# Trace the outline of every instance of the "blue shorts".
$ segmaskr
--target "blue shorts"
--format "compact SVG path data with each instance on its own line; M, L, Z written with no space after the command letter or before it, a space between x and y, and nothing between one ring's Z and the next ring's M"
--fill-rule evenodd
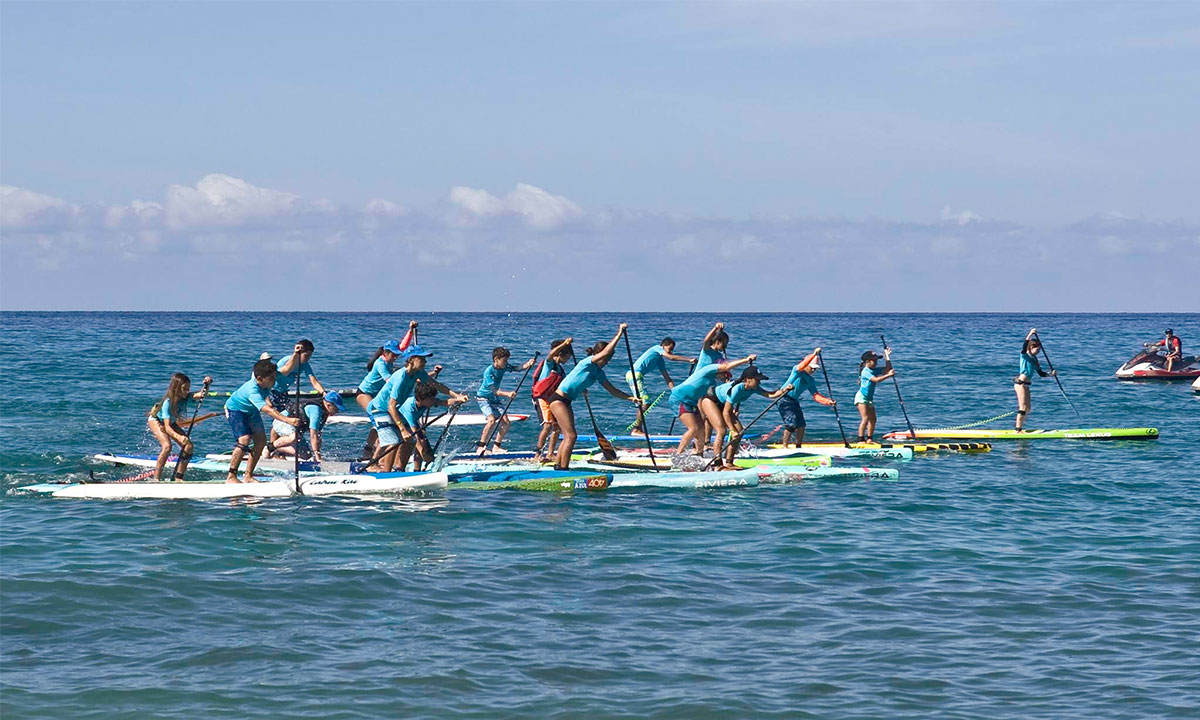
M806 427L806 421L802 410L797 400L790 396L786 395L779 399L778 408L784 430L793 431Z
M494 417L499 419L504 415L502 406L498 399L482 397L477 397L476 399L482 414L486 416Z
M397 426L388 422L376 424L377 435L378 439L378 446L383 447L401 444L401 438Z
M229 423L235 439L239 439L244 436L265 435L263 420L259 412L246 412L234 410L228 410L227 415Z

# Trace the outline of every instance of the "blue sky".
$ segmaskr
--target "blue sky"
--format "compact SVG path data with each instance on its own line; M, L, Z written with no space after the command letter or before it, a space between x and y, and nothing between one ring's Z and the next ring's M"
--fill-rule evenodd
M1200 3L805 3L605 4L3 3L0 16L0 308L292 309L598 310L1145 310L1144 298L1115 290L1137 276L1190 285L1200 261ZM187 293L145 293L156 279L200 265L221 270L187 284ZM330 289L287 299L293 280Z

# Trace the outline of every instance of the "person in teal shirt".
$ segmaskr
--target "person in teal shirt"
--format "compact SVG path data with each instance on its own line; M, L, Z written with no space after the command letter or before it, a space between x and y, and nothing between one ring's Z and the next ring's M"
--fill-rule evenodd
M643 404L647 405L651 402L646 387L645 376L650 373L659 372L667 384L668 391L674 388L674 383L666 367L666 361L693 363L696 358L673 354L676 344L674 338L666 337L660 343L649 348L638 357L630 371L626 371L625 377L631 393L641 398ZM645 430L642 426L642 414L640 411L634 421L633 434L644 434Z
M432 448L424 431L421 427L421 417L430 408L436 406L447 406L454 403L450 400L438 398L438 389L429 384L423 383L416 387L413 393L400 408L400 416L414 429L415 441L415 447L413 455L413 471L420 471L422 467L433 461L434 457Z
M260 411L266 413L272 418L297 427L301 420L283 415L273 404L271 397L277 374L277 367L270 359L262 359L255 363L252 372L253 377L237 389L225 403L225 413L236 441L226 482L255 482L254 471L267 443L267 439ZM242 480L238 480L237 471L247 450L251 452Z
M193 427L193 418L186 416L190 403L197 403L206 396L212 378L205 375L202 391L191 393L190 379L185 373L174 373L163 397L151 410L147 419L148 429L161 445L152 480L158 483L162 478L162 473L175 442L181 447L173 475L173 480L182 481L194 450L190 437L190 431L183 429ZM208 415L203 418L196 418L195 423L212 416Z
M1019 372L1014 381L1014 388L1017 398L1017 407L1015 423L1015 430L1023 431L1025 421L1028 413L1031 408L1031 384L1034 376L1046 377L1054 374L1054 372L1046 372L1041 369L1037 357L1041 349L1040 342L1036 337L1036 328L1029 331L1023 344L1019 359Z
M289 394L297 391L299 378L307 377L312 387L321 395L327 392L315 375L309 362L315 350L314 344L309 339L302 339L295 344L291 355L279 361L276 365L277 370L275 383L270 392L275 408L287 408Z
M873 442L873 434L876 423L876 413L873 398L876 384L894 376L895 372L890 361L891 348L885 348L883 358L886 364L882 369L877 367L880 356L871 351L863 352L859 369L860 385L854 399L860 418L857 438L859 442Z
M694 374L709 365L725 362L729 338L723 322L717 322L704 338L701 349L690 374Z
M559 384L551 399L549 409L562 434L562 439L557 450L555 468L562 470L569 469L570 460L577 437L572 401L594 384L598 382L614 397L637 403L638 399L619 390L608 379L603 370L612 357L619 340L627 328L627 324L623 323L618 326L618 332L608 343L598 342L588 350L588 357L578 363Z
M498 389L509 368L508 363L511 353L507 348L497 347L493 349L491 364L485 368L480 385L476 393L476 398L481 411L486 418L480 438L476 445L482 454L486 449L485 444L492 435L493 429L497 427L491 449L495 452L503 452L502 442L511 425L505 413L504 404L500 398L511 400L517 394L513 391L505 391ZM534 356L518 368L524 372L531 368L536 360Z
M392 374L385 385L369 404L367 409L378 436L378 448L368 467L369 472L389 472L397 463L400 468L405 467L415 443L415 429L400 414L399 409L412 395L419 382L427 384L451 397L452 402L458 404L466 401L466 396L455 392L431 377L425 370L427 358L433 354L414 344L405 353L405 366Z
M550 410L550 402L557 387L554 383L554 378L563 379L566 374L564 365L573 353L572 346L573 338L569 338L553 340L546 358L535 371L531 391L534 407L541 423L535 450L534 464L540 464L548 457L555 456L559 432L559 428Z
M359 384L355 399L360 408L366 411L368 405L380 391L394 371L395 362L410 345L414 343L418 326L417 321L410 321L407 332L400 341L388 340L375 351L367 364L368 373ZM372 426L362 452L362 458L370 458L374 456L377 442L377 431ZM432 376L436 377L436 369Z
M716 435L713 443L714 457L721 457L727 428L722 411L715 394L719 376L745 364L754 362L756 355L751 355L736 361L710 364L698 369L686 380L675 387L670 394L671 402L678 405L678 416L686 428L677 450L678 455L684 453L689 444L695 442L697 453L702 455L709 428Z
M817 347L792 369L785 383L793 389L780 399L778 405L783 431L782 444L786 447L793 444L797 447L802 446L806 428L806 420L799 401L807 391L817 403L826 406L833 406L836 402L820 394L812 375L821 366L818 364L821 348Z
M319 402L303 405L303 411L309 432L307 442L302 434L290 425L277 420L272 423L270 448L273 456L290 457L295 455L298 435L301 455L309 458L318 463L324 462L321 455L322 439L322 431L330 416L335 415L346 409L339 393L334 390L325 394Z
M793 389L790 385L786 385L773 392L769 392L762 388L761 383L769 378L752 365L743 370L737 382L730 381L716 387L715 394L722 408L722 419L730 437L725 449L726 455L723 469L739 469L733 464L745 429L740 421L740 406L744 401L757 394L772 400L782 397Z

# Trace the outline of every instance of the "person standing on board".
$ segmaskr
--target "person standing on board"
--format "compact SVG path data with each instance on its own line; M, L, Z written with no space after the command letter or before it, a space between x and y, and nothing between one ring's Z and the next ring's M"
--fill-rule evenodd
M309 339L302 339L296 343L290 356L281 360L276 364L277 372L275 383L271 391L272 403L276 408L283 409L288 407L289 393L296 392L299 378L306 376L312 386L320 395L324 395L327 391L314 374L309 363L315 349L314 344ZM299 396L294 398L299 404Z
M1181 339L1174 335L1173 330L1169 328L1164 331L1164 339L1148 346L1153 348L1162 347L1166 353L1166 372L1172 372L1174 363L1182 358L1182 343Z
M628 324L621 323L616 334L608 343L598 342L587 351L588 357L578 362L559 384L550 402L550 412L556 423L561 429L562 437L556 456L555 469L567 470L577 437L572 402L597 381L614 397L637 403L638 399L619 390L609 381L603 370L611 359L619 341Z
M377 349L367 364L368 373L359 384L355 402L365 411L370 403L378 393L393 373L395 361L410 344L418 326L417 321L410 321L409 329L401 341L389 340ZM377 441L377 431L373 426L369 431L363 451L362 457L367 458L373 457Z
M835 406L835 401L820 394L812 375L820 366L817 359L822 348L818 347L793 368L785 384L791 388L779 401L778 407L783 427L782 442L785 448L790 444L801 447L805 435L806 421L799 402L805 392L809 393L814 401L825 406Z
M238 482L237 471L246 452L251 451L243 477L243 482L254 482L254 470L267 443L261 412L265 412L272 418L293 426L299 426L301 420L285 416L273 406L271 398L278 374L276 366L271 360L260 360L253 366L252 377L236 390L225 403L225 413L236 441L226 482Z
M631 393L640 396L643 404L648 405L650 401L645 382L645 375L653 371L659 372L665 381L669 390L674 388L674 383L666 368L665 361L694 363L695 358L673 354L676 344L674 339L667 337L658 344L651 347L638 357L630 371L626 371L625 377ZM642 426L642 414L640 411L635 419L633 434L645 434L645 430Z
M726 352L729 341L729 337L725 330L725 323L717 322L704 338L701 349L690 375L694 375L708 365L720 363L726 361Z
M421 425L421 417L430 408L436 405L445 406L452 404L458 404L453 401L438 398L438 390L430 384L424 383L419 383L411 395L401 406L399 410L401 416L414 430L415 439L413 457L414 471L420 471L424 465L433 461L434 457L432 448ZM407 465L408 457L401 457L398 466L402 468Z
M714 456L719 458L724 445L726 428L721 408L714 392L722 373L728 373L742 365L754 362L756 355L750 355L737 361L709 364L699 369L683 382L675 386L670 395L670 402L678 406L679 417L686 428L677 450L677 454L683 454L689 442L695 442L698 454L703 455L707 435L703 434L706 424L716 435L713 444Z
M879 356L872 351L863 352L859 370L860 387L855 396L854 401L860 415L857 441L862 442L872 442L877 418L873 398L876 384L894 376L895 371L890 362L891 348L885 348L883 358L885 362L884 369L877 368Z
M482 379L476 394L476 399L482 413L486 419L480 438L476 445L481 453L486 451L485 444L498 424L491 450L495 452L503 452L502 442L512 423L504 415L504 403L500 400L515 398L515 391L505 391L498 389L509 368L508 363L511 353L506 347L495 347L492 352L492 362L483 372ZM532 367L537 358L531 358L518 369L524 371Z
M297 440L299 436L301 457L309 457L317 463L321 463L322 431L329 417L345 410L340 394L334 390L326 393L319 402L304 405L302 409L307 422L302 421L301 432L307 426L309 432L307 444L303 435L297 432L297 428L277 420L272 425L269 446L272 456L283 457L295 456Z
M1054 371L1048 372L1042 370L1037 357L1041 349L1040 343L1036 336L1036 329L1031 329L1025 338L1019 358L1019 371L1014 381L1014 388L1017 398L1017 407L1015 423L1015 430L1019 432L1023 430L1025 421L1028 413L1031 408L1031 383L1034 375L1045 377L1055 375Z
M565 364L572 354L572 338L552 340L548 355L535 370L531 393L536 414L539 418L541 426L535 449L534 463L538 464L555 455L559 432L559 428L552 415L549 405L558 386L566 375Z
M729 432L729 438L726 448L725 470L734 470L738 469L733 463L744 432L740 419L740 405L753 395L758 394L772 400L783 396L793 389L788 384L773 392L768 392L761 387L761 382L769 378L752 365L743 370L738 382L730 381L717 386L713 392L721 406L722 419Z
M457 404L466 401L466 397L455 392L431 377L425 370L427 359L432 353L423 349L420 345L411 345L405 353L405 366L392 374L382 389L368 405L367 411L378 434L378 448L367 470L372 472L381 471L386 472L391 471L397 460L397 452L405 462L415 443L415 430L399 412L401 406L411 397L418 382L428 384L439 391L448 395Z
M163 398L152 407L147 419L148 428L160 444L160 452L158 456L153 477L154 482L161 481L162 473L174 443L181 447L172 478L177 481L183 480L189 462L193 455L193 445L183 426L191 427L193 420L185 415L190 402L198 402L207 395L208 387L212 382L212 378L205 375L202 391L191 394L190 378L186 374L177 372L172 377Z

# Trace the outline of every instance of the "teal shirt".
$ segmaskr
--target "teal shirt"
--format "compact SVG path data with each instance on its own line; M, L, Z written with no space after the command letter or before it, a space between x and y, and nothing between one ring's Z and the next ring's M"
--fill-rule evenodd
M410 429L414 430L420 427L420 417L424 409L418 406L415 396L407 398L399 408L399 413L408 425Z
M251 379L238 388L226 402L224 407L228 410L250 413L257 412L265 405L270 393L270 388L264 389L260 387L255 379Z
M720 371L720 364L711 364L699 368L685 381L675 386L671 394L672 402L694 405L700 401L717 383L717 377Z
M430 381L429 375L423 369L411 374L406 368L402 368L391 375L389 379L382 389L368 405L368 413L387 416L389 400L395 399L398 406L411 397L418 380L426 382Z
M594 358L588 357L577 364L566 376L558 386L558 391L569 400L573 401L585 390L599 381L608 381L602 367L595 365Z
M718 399L722 404L728 402L732 403L736 407L755 394L765 394L761 389L753 390L749 388L742 382L735 383L731 381L722 384L716 387L715 393Z
M725 356L723 353L707 347L700 351L696 365L692 373L694 375L707 366L721 363L725 361Z
M646 374L654 371L663 372L665 369L665 360L664 356L666 352L665 348L660 344L651 347L641 354L634 364L633 367L635 373Z
M308 419L310 428L318 432L322 431L328 419L328 414L319 402L314 404L309 404L304 406L303 411Z
M381 390L394 371L394 362L388 362L381 356L374 361L370 371L359 384L359 391L373 397Z
M279 369L291 358L283 358L275 364L278 370L274 388L277 392L286 392L295 387L297 383L297 379L302 377L305 378L316 375L314 374L308 362L301 363L300 367L285 375Z
M156 416L160 420L166 423L170 423L175 421L186 413L189 404L193 402L189 395L177 403L172 404L164 399Z
M797 370L793 367L791 372L784 385L793 385L793 389L786 394L798 402L806 391L811 395L815 396L818 392L817 386L812 376L808 372Z
M869 367L864 366L860 374L860 385L859 392L864 400L869 401L873 401L874 390L877 383L871 381L872 378L883 373L884 369L877 367L873 369Z
M493 401L497 400L496 392L508 369L507 367L502 369L498 368L493 364L484 369L481 383L476 394L479 397Z
M541 364L542 366L534 380L535 384L546 378L553 372L557 372L565 375L564 369L562 364L556 361L547 360Z

